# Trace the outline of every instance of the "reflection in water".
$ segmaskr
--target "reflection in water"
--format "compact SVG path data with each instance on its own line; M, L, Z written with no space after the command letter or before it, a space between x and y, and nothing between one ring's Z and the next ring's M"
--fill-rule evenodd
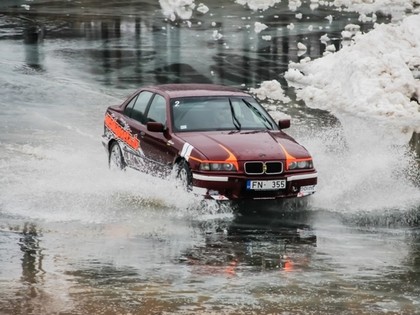
M42 250L39 245L38 233L35 224L25 223L20 240L19 244L21 250L23 254L22 263L22 282L30 284L36 284L41 278L43 271L42 267L42 263L43 257Z
M200 223L201 229L205 230L205 243L189 249L180 257L180 262L194 267L194 272L201 273L209 273L234 275L238 273L248 273L275 270L291 271L293 269L301 269L307 267L316 245L316 235L309 225L303 223L311 216L303 211L295 212L263 212L250 214L246 213L236 216L234 220L228 224L221 222L214 228L210 230L206 223Z
M22 260L22 275L21 280L24 288L16 294L20 297L21 303L19 303L20 310L17 314L38 314L42 313L45 306L44 303L47 299L47 297L43 291L44 277L45 272L43 269L43 263L44 255L41 247L40 246L39 233L35 224L29 223L25 223L19 243L20 249L23 255Z
M261 277L261 282L273 272L287 273L308 268L311 257L315 252L316 238L307 225L295 224L296 215L280 219L275 216L262 216L258 215L237 216L234 220L220 219L189 222L190 226L182 226L183 230L190 230L190 239L180 239L181 243L177 246L176 237L168 231L153 236L139 231L126 239L120 234L110 237L105 226L97 229L105 232L79 246L79 251L84 256L75 259L68 265L64 266L66 275L72 279L69 290L73 305L73 313L84 314L126 314L162 314L166 312L173 314L194 314L223 309L229 314L236 309L238 314L247 313L248 306L232 305L236 298L243 299L244 295L237 290L241 287L247 292L255 285L248 282L248 277ZM154 228L164 230L167 223L161 222L162 226ZM214 293L216 285L218 293ZM181 231L171 231L176 234ZM97 244L103 244L99 249ZM176 250L179 245L181 251ZM251 299L255 298L251 292Z
M43 56L41 48L41 45L45 35L45 27L33 20L29 19L24 19L26 25L23 33L26 64L34 70L39 71L43 71L42 61L43 63Z

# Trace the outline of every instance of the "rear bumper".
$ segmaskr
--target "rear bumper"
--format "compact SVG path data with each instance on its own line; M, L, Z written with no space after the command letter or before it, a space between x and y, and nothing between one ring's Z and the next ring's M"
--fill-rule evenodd
M300 197L311 195L316 192L317 178L317 171L313 171L304 173L286 174L276 177L272 176L268 177L249 177L237 175L219 175L196 173L193 172L193 176L192 184L194 193L213 199L222 200L260 199L276 199ZM285 180L285 188L274 190L252 190L247 188L247 180Z

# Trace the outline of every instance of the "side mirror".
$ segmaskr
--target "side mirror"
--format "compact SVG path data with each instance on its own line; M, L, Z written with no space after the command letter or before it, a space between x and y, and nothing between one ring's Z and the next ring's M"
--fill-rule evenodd
M280 121L279 119L278 125L279 129L286 129L290 127L290 119L281 119Z
M163 124L159 122L147 122L146 127L147 125L147 130L153 132L164 132L165 128Z

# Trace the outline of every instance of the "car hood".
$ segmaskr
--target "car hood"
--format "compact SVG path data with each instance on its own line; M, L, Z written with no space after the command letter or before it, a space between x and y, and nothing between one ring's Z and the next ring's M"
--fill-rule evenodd
M249 132L243 131L241 132L216 132L194 133L184 133L178 134L179 137L194 147L193 155L198 154L204 155L202 157L198 156L196 158L203 158L211 160L225 160L230 152L234 155L238 161L253 160L276 160L290 158L307 158L311 156L306 149L289 136L281 131L253 131Z

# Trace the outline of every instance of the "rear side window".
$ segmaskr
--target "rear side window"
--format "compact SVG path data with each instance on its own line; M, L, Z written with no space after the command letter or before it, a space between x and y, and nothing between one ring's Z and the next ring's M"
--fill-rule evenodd
M138 95L136 95L136 96L132 98L132 99L129 103L125 108L124 110L124 114L129 117L131 117L132 110L135 103L137 99Z
M133 119L138 121L142 123L142 124L146 123L145 112L146 109L151 97L153 94L152 93L147 91L142 91L137 97L135 102L133 98L134 103L129 116ZM128 108L131 104L131 101L127 106L126 110L128 110Z

